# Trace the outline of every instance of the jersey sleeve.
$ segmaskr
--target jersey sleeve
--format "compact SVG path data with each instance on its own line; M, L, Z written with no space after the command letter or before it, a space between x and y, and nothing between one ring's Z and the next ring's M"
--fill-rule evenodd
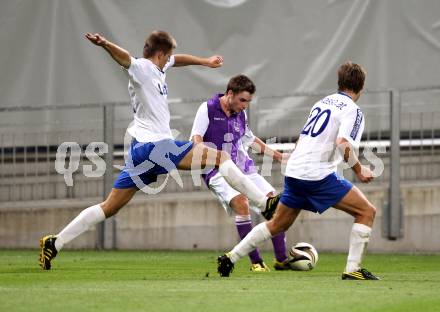
M247 148L254 142L255 138L255 136L249 127L248 122L247 116L245 112L246 124L245 133L241 139L242 142L245 148Z
M171 55L170 59L169 60L165 65L163 69L163 72L167 71L169 68L173 66L175 62L175 58L174 55Z
M147 79L150 74L150 70L146 62L142 59L137 59L133 57L131 57L131 62L129 68L128 67L127 72L128 74L130 79L139 84L140 84Z
M208 129L209 123L208 111L207 102L203 102L200 106L197 111L193 124L192 130L191 132L190 139L192 139L194 135L199 135L203 137Z
M353 108L346 113L342 115L342 120L341 118L340 125L338 135L339 138L345 138L353 147L358 148L360 143L365 124L365 120L363 114L359 108Z

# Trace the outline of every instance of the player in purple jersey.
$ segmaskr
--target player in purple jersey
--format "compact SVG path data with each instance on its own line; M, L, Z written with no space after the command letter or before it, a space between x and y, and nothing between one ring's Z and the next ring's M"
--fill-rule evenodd
M336 175L337 165L342 159L349 164L358 179L363 183L369 183L373 178L372 170L360 163L355 153L359 145L364 127L365 119L359 107L355 102L360 98L363 88L366 74L363 68L357 64L348 62L340 66L338 73L338 93L332 94L314 104L295 149L291 155L287 164L284 190L273 219L257 226L231 251L218 258L218 271L221 276L229 276L234 267L234 263L254 249L259 244L273 236L287 230L294 222L302 209L318 213L324 213L330 206L343 211L354 217L354 222L350 236L349 252L345 269L342 274L342 280L379 280L372 273L361 267L362 258L370 238L376 211L375 205L371 204L362 192L348 181ZM339 159L338 150L342 155Z
M256 89L254 84L246 75L239 75L230 79L224 94L217 94L207 101L200 105L195 118L191 134L191 138L194 143L203 143L217 149L228 152L234 162L246 176L248 176L261 191L269 196L274 196L275 190L258 172L247 152L249 145L258 152L263 153L280 162L283 158L281 153L273 150L249 130L245 109L249 106ZM235 223L239 236L242 240L252 229L249 201L245 195L241 194L232 188L217 169L211 168L204 171L203 177L206 184L222 205L229 215L235 214ZM275 256L274 269L279 270L289 270L290 266L287 260L285 235L284 232L272 237ZM249 254L251 265L251 271L258 272L270 271L268 267L264 262L259 251L256 249Z
M125 69L129 80L128 89L134 115L134 121L127 131L133 138L124 170L122 170L106 200L96 205L86 208L75 218L58 235L48 235L41 238L39 263L43 270L50 270L51 262L63 246L96 224L116 214L121 208L127 204L138 190L157 180L158 175L172 172L176 169L187 170L197 167L212 166L218 168L230 185L235 189L249 197L261 210L265 209L266 215L271 216L280 197L268 197L253 184L232 161L228 153L213 149L201 144L174 140L170 126L170 115L167 99L168 89L165 79L167 70L172 67L192 65L199 65L215 68L222 66L223 58L217 55L206 58L185 54L172 54L177 45L175 39L165 31L153 31L145 41L142 58L135 58L127 51L98 34L88 33L84 36L93 44L104 49L115 61Z

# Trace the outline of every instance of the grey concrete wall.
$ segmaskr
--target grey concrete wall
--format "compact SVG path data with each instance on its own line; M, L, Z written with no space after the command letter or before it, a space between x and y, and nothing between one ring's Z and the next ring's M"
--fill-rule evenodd
M186 192L153 196L138 194L116 217L117 232L116 245L118 249L206 249L225 250L233 246L238 241L233 219L227 216L211 194L202 192L196 193ZM440 182L402 184L402 195L405 206L405 222L404 238L392 242L382 238L381 221L382 205L387 196L386 189L379 186L362 187L366 195L378 209L378 215L373 230L373 235L369 245L369 252L440 252ZM36 248L40 237L47 233L56 233L83 209L97 202L99 198L90 200L74 201L61 200L53 201L7 203L0 203L0 248ZM287 234L289 245L299 241L305 241L314 244L318 250L347 251L348 237L352 223L352 217L330 208L324 215L318 215L307 212L303 212ZM97 233L94 227L65 247L79 249L96 247ZM270 249L268 243L262 248Z

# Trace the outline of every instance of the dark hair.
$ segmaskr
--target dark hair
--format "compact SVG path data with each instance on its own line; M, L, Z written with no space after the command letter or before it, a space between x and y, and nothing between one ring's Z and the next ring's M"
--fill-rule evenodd
M355 93L359 93L363 88L365 80L366 73L364 69L359 64L353 63L349 61L341 65L338 70L338 91L345 91L349 90Z
M235 94L245 91L249 92L250 94L254 94L256 90L256 88L254 84L251 79L246 76L241 74L233 77L229 80L226 91L226 93L230 90Z
M167 53L173 49L177 46L175 39L168 33L164 31L154 30L148 37L145 42L143 50L143 57L148 58L154 56L158 51L162 51L163 53Z

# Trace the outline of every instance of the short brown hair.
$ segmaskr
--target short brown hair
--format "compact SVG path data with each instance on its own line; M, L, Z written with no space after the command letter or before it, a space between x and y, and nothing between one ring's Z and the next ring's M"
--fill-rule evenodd
M343 91L350 90L355 93L359 93L363 88L365 80L366 74L365 70L359 65L350 61L341 65L338 70L338 91Z
M148 58L154 56L158 51L162 51L163 53L167 53L173 49L175 49L177 45L175 39L168 33L164 31L156 30L151 33L146 40L143 50L143 54L144 58Z
M241 74L236 76L232 77L228 83L226 91L226 93L230 90L235 94L245 91L249 92L250 94L254 94L256 90L256 88L254 84L251 79L246 76Z

